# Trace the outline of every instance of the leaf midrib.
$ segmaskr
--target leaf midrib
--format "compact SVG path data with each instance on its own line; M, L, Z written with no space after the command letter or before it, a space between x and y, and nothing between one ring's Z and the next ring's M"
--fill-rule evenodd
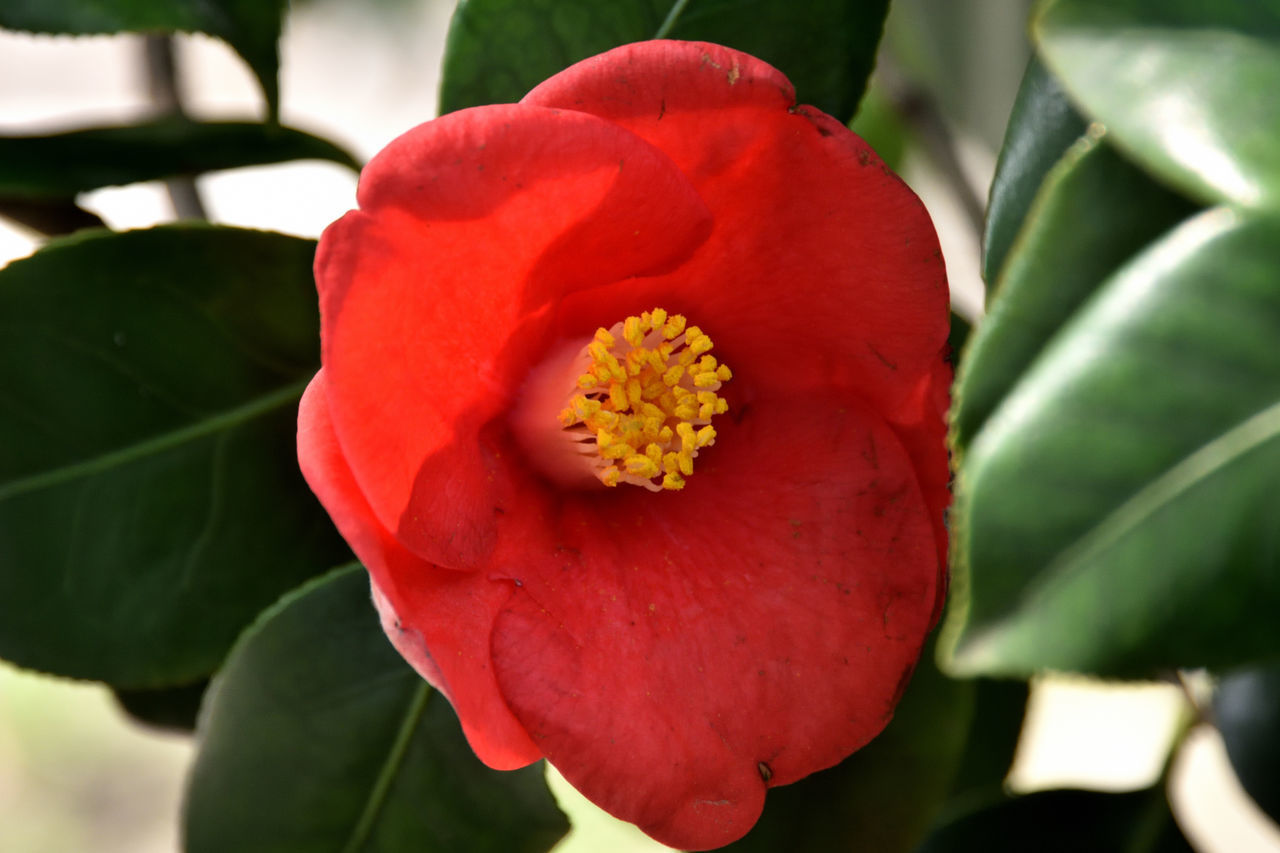
M408 705L395 739L382 766L359 818L341 853L358 853L370 836L389 794L392 784L402 765L410 743L426 710L427 702L433 691L425 681L421 681Z
M11 481L0 485L0 501L102 472L147 456L165 451L223 430L232 428L299 400L311 379L307 378L256 398L242 405L181 428L147 438L141 441L82 460Z
M1029 603L1043 600L1056 587L1063 585L1090 566L1090 557L1120 541L1162 508L1173 503L1193 488L1252 451L1280 437L1280 401L1276 401L1193 451L1147 484L1090 528L1088 532L1060 551L1047 565L1038 582L1028 589L1024 600Z

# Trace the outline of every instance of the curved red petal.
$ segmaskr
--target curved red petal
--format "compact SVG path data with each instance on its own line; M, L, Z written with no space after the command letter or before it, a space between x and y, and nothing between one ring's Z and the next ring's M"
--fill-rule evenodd
M508 408L531 360L547 346L545 304L552 295L671 268L685 258L708 233L708 212L689 183L663 154L623 129L589 115L528 106L508 105L461 111L422 125L393 142L363 172L359 195L362 207L332 225L322 237L315 265L321 299L323 356L337 437L355 478L379 521L422 557L440 566L469 569L482 561L494 544L490 475L481 450L465 438ZM423 465L445 476L421 477Z
M490 663L489 645L493 621L509 597L509 587L473 575L438 570L400 546L375 517L345 462L331 422L326 371L321 370L308 386L299 407L298 449L300 466L306 480L371 576L376 604L383 615L383 626L396 649L455 706L470 745L482 761L497 769L516 769L543 757L499 694Z
M562 311L562 324L575 329L656 304L687 313L712 336L727 363L749 367L750 381L783 389L832 384L854 389L885 411L894 408L942 357L948 323L945 269L932 224L918 199L859 137L820 111L795 106L791 87L778 71L746 54L711 44L659 41L624 46L577 64L535 88L522 102L585 111L625 127L664 151L684 171L716 217L713 233L692 259L674 274L570 296Z
M602 498L565 498L557 528L561 537L556 557L531 552L505 570L520 584L494 625L493 648L496 678L511 708L552 762L590 799L672 846L698 850L722 845L745 833L759 816L766 785L784 784L838 762L882 730L908 677L930 624L939 576L937 548L913 464L889 425L855 398L772 398L723 433L682 492L655 495L622 488Z

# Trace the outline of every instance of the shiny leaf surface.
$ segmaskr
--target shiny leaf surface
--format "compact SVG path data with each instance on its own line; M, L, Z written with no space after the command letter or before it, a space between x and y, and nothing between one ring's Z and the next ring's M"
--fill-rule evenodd
M1280 520L1270 496L1280 476L1280 291L1274 285L1280 259L1280 222L1216 209L1188 221L1116 273L1058 334L987 422L969 449L959 475L954 527L959 559L947 634L951 668L957 672L1024 675L1047 668L1120 676L1145 674L1159 667L1236 665L1280 652L1273 614L1280 606Z
M1100 134L1090 133L1076 142L1043 181L1024 227L1006 260L994 297L966 355L956 393L954 431L959 448L967 447L989 416L1058 331L1119 266L1195 210L1189 203L1157 184L1117 154Z
M318 318L310 268L315 243L281 235L206 226L178 226L118 234L94 231L52 242L34 256L0 269L0 555L0 655L24 666L138 689L188 683L212 672L245 623L282 592L345 558L346 549L298 473L295 450L296 402L318 363Z
M1147 168L1200 201L1273 209L1280 205L1280 101L1274 94L1280 87L1280 1L1266 0L1057 0L1044 5L1032 29L1044 60L1088 118L1104 122L1119 147Z

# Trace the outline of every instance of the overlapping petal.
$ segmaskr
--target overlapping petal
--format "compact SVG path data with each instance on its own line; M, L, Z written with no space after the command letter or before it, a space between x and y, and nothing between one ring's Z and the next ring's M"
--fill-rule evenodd
M490 483L493 460L474 440L484 424L509 408L529 364L547 346L545 302L553 295L675 266L705 238L709 214L695 191L664 154L623 129L588 115L535 107L507 106L459 112L410 131L374 158L361 177L360 207L328 228L315 265L321 300L323 354L335 429L356 480L381 524L424 558L441 566L467 568L484 559L496 539ZM414 490L427 460L449 476L429 479L431 488Z
M469 743L483 762L498 769L515 769L541 758L541 752L511 714L495 682L488 649L492 623L509 597L508 586L470 583L470 575L436 569L403 548L375 517L356 484L333 431L326 373L323 369L311 382L300 403L298 441L299 459L303 474L349 544L370 573L376 595L399 616L399 625L385 625L394 644L425 678L446 695L456 709Z
M937 557L932 531L911 461L884 419L853 398L793 399L785 405L752 412L730 428L682 493L654 496L637 490L565 499L558 524L563 539L554 553L532 554L505 569L520 583L494 626L494 665L501 691L541 749L566 777L598 803L670 844L695 850L719 846L743 834L757 819L767 783L784 784L839 761L881 731L917 656L936 601Z

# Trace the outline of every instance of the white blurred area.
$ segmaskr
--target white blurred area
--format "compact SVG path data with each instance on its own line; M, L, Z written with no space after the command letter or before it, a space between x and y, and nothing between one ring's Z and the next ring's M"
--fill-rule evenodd
M193 751L188 739L139 728L120 715L104 688L34 675L0 664L0 851L39 853L91 850L101 853L167 853L179 849L177 824L182 776ZM282 47L282 120L333 139L365 160L396 135L435 114L437 80L451 0L381 3L375 16L366 3L326 1L307 4L291 13ZM1066 785L1126 790L1155 781L1186 701L1174 686L1105 686L1077 680L1046 679L1035 684L1028 734L1021 745L1009 784L1020 792ZM51 38L0 32L0 133L33 133L130 120L149 111L138 37ZM200 178L198 185L215 222L314 236L354 204L355 175L331 164L304 163L241 170ZM1237 787L1215 733L1197 730L1175 767L1174 789L1183 827L1202 853L1263 853L1280 850L1280 836ZM259 89L240 59L221 43L198 35L178 39L187 111L200 118L249 118L262 113ZM925 163L909 161L906 172L937 220L951 278L964 314L980 313L977 240L939 178ZM601 813L553 777L553 788L580 825L558 849L560 853L635 852L667 849ZM164 187L151 184L94 191L81 201L116 229L147 227L173 218ZM962 139L960 155L983 194L995 162L992 151ZM33 235L0 221L0 266L35 250Z

